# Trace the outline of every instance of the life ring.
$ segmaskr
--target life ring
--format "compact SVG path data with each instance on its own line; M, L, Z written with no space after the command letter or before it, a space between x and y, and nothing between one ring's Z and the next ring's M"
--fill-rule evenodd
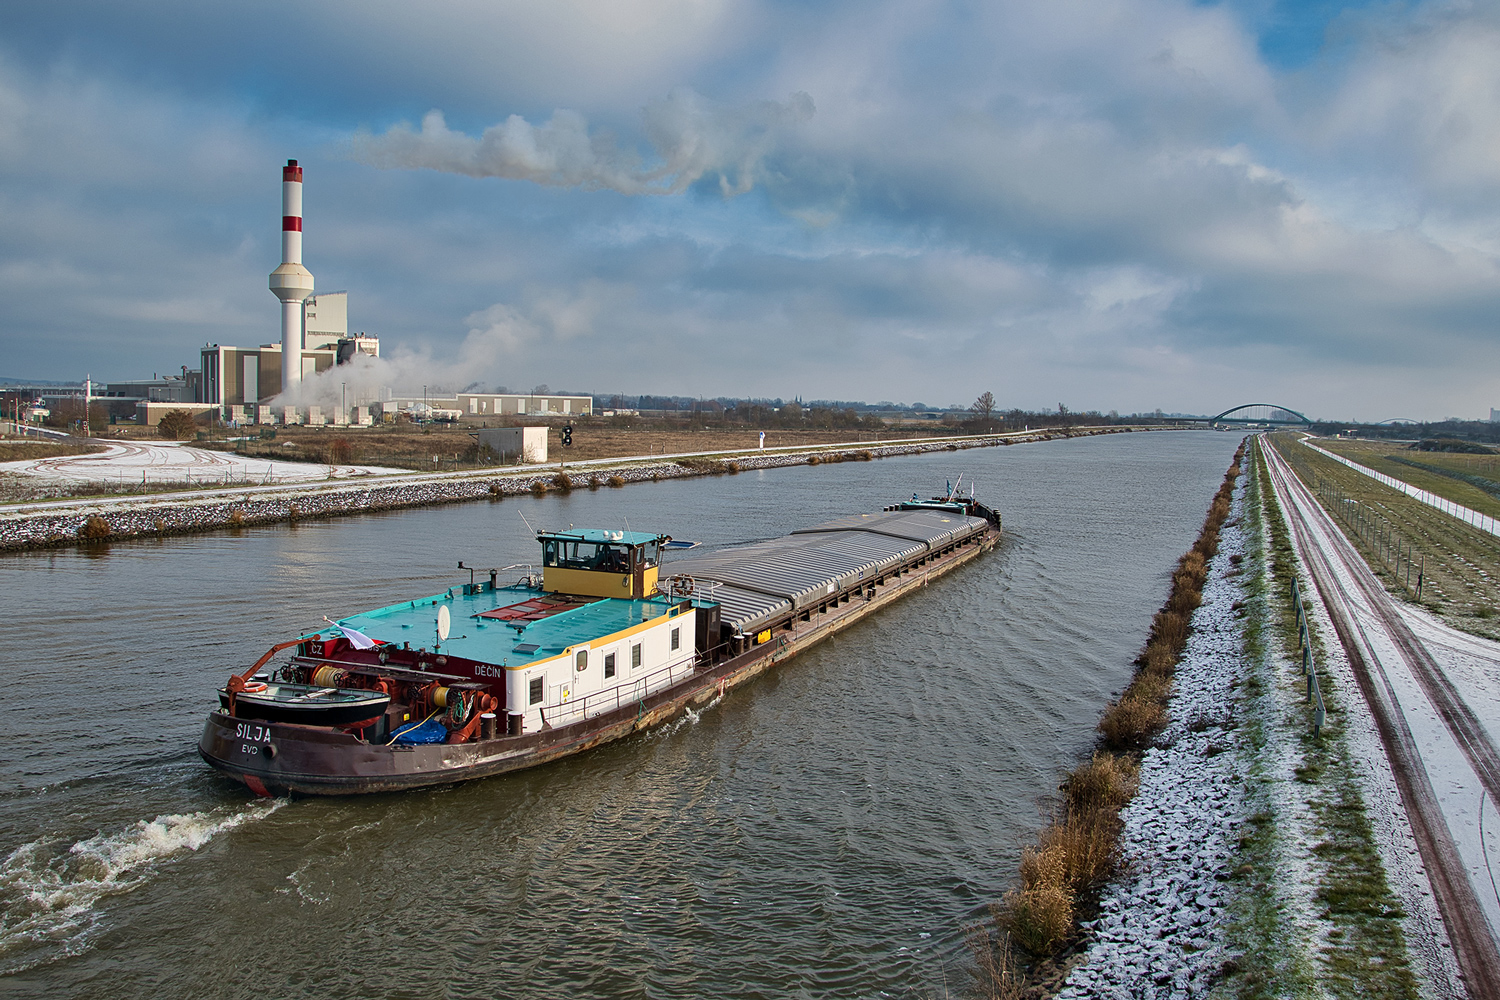
M256 680L245 681L242 693L251 694L265 693L268 689L268 685L264 682Z
M695 592L696 584L692 576L687 574L677 574L670 579L670 585L671 593L675 596L684 597L689 596Z

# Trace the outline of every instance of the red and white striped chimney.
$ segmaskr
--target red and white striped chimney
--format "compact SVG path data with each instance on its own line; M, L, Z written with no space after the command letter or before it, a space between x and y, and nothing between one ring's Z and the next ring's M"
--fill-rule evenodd
M282 392L286 393L301 383L305 322L305 301L314 291L313 275L302 265L302 197L303 171L296 160L288 160L283 172L282 264L269 277L270 290L282 301Z

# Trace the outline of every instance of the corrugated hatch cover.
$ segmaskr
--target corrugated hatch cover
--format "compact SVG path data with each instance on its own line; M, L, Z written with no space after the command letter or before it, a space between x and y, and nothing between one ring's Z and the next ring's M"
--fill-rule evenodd
M789 610L798 610L880 574L912 558L986 531L984 519L942 512L918 510L853 515L792 533L788 536L673 563L667 571L689 573L697 583L697 596L719 602L723 622L740 634L753 633Z

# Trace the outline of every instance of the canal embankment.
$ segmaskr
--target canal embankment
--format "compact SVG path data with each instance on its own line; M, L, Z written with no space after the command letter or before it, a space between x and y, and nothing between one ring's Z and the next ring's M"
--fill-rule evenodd
M581 463L503 468L443 475L388 476L233 489L212 489L140 496L114 496L0 506L0 551L66 546L136 538L236 529L301 520L353 515L433 505L489 500L579 489L617 488L640 482L737 473L777 467L873 460L941 451L957 451L1144 430L1149 428L1108 426L1064 428L882 443L859 443L768 451L725 452L599 460Z
M1442 979L1431 962L1416 959L1432 915L1412 912L1409 871L1393 886L1386 869L1409 844L1392 845L1372 824L1368 802L1389 819L1388 781L1369 763L1362 714L1324 658L1331 656L1310 604L1298 613L1292 581L1303 575L1258 447L1250 448L1244 470L1232 466L1196 545L1177 566L1172 595L1155 620L1134 681L1101 720L1101 751L1064 781L1059 819L1023 857L1021 884L994 909L979 951L981 992L990 997L1265 997L1289 995L1416 997ZM1118 837L1109 847L1066 832L1084 814L1079 800L1099 799L1101 762L1109 765L1111 798L1129 800L1116 817L1091 820ZM1048 871L1079 872L1073 881L1053 878L1052 912L1070 907L1071 924L1038 934ZM1186 610L1190 629L1168 671L1160 640L1178 628L1169 618ZM1064 856L1081 845L1090 849L1081 860ZM1129 739L1144 741L1132 756Z

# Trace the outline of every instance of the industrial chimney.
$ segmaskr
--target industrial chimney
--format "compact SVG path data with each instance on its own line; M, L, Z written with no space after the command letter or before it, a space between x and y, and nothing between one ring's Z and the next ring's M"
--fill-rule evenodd
M269 276L269 288L282 302L282 393L287 392L300 384L304 335L304 302L314 291L314 277L302 264L302 169L294 158L283 168L282 264Z

